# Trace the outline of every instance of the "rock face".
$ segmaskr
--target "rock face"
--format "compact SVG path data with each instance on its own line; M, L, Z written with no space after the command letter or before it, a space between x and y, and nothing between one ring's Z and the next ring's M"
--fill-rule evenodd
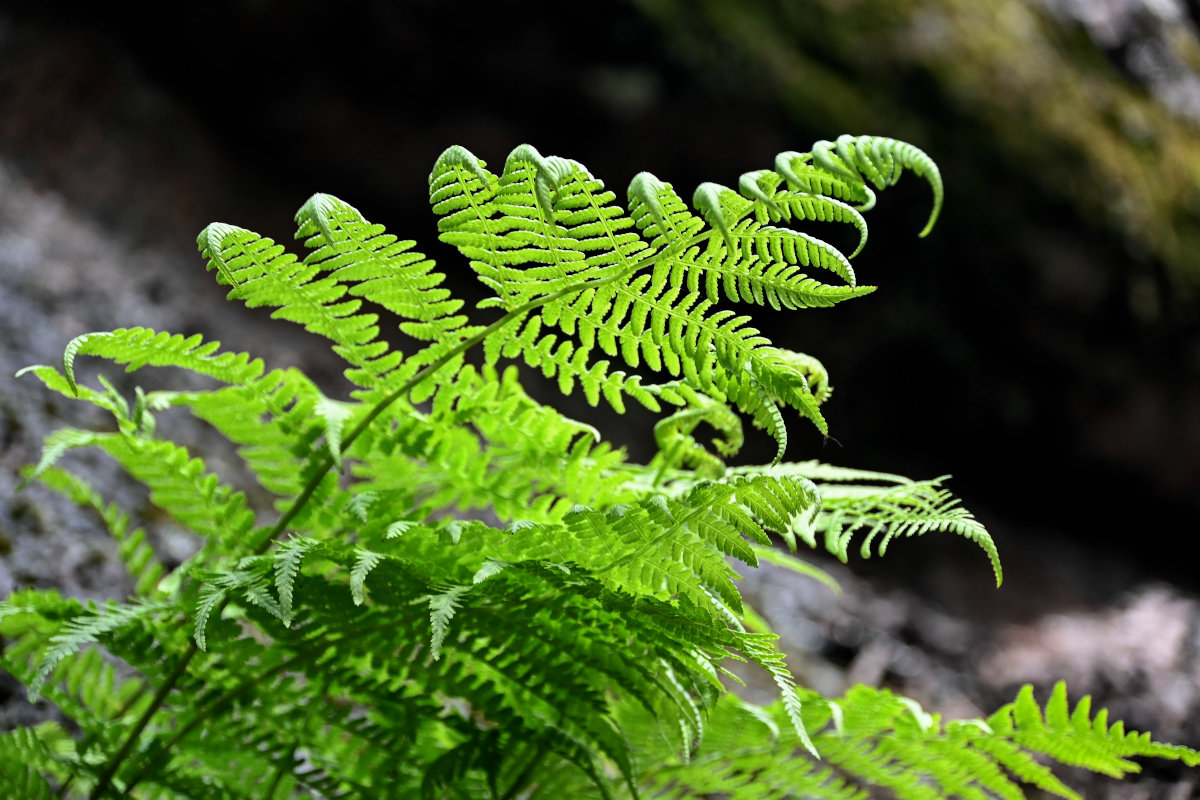
M931 475L954 471L957 488L995 532L1010 580L993 594L981 559L962 541L908 543L880 565L832 566L847 591L841 600L765 568L748 580L747 594L787 638L801 677L826 692L856 681L883 682L951 714L978 714L1012 698L1018 684L1067 678L1074 695L1089 692L1134 726L1198 747L1200 622L1193 565L1177 557L1200 505L1200 333L1197 314L1200 144L1185 101L1174 111L1151 95L1175 96L1143 75L1149 94L1125 78L1153 60L1135 53L1145 39L1193 64L1195 42L1186 18L1145 17L1152 4L1100 20L1091 4L1005 0L696 4L640 0L590 27L585 49L548 15L528 14L516 35L501 12L483 12L476 35L509 70L505 78L446 60L447 32L463 35L437 3L416 3L404 20L384 15L362 29L389 59L313 37L311 4L216 3L211 13L233 22L227 44L246 58L206 65L199 20L156 45L84 15L68 30L34 8L0 19L0 592L49 584L83 598L119 597L129 585L95 521L36 488L14 497L19 467L36 460L42 437L55 427L99 422L31 380L4 378L30 363L56 363L70 338L86 331L136 325L207 336L280 365L299 364L332 387L339 379L321 344L226 302L190 245L202 225L221 218L286 240L292 211L313 191L332 191L437 254L452 275L456 256L439 252L424 200L424 175L442 147L460 142L494 163L521 140L580 160L615 187L646 167L683 188L768 164L775 153L847 131L885 133L918 142L942 164L950 192L946 215L928 242L911 239L928 207L920 185L883 198L859 272L882 289L876 298L813 316L767 318L768 333L823 357L841 388L829 416L847 451L827 454L848 465ZM182 559L192 546L96 457L78 464L146 523L162 553ZM1087 797L1190 797L1197 777L1153 773L1125 787L1088 783ZM0 729L44 715L0 676ZM204 442L203 429L172 416L183 441ZM236 473L236 458L217 452L217 469ZM1140 555L1128 553L1128 531L1138 535ZM285 48L311 46L305 62Z

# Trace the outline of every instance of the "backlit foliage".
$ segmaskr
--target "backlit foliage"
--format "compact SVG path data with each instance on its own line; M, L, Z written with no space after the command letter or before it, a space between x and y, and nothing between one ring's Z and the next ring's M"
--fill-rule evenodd
M1126 733L1082 702L1070 713L1062 686L1042 709L1028 690L987 720L945 722L910 701L864 685L831 699L796 685L773 636L743 603L732 561L753 567L762 556L820 577L797 551L883 553L891 539L942 530L977 542L1002 578L992 538L940 483L784 460L789 419L799 416L823 433L830 380L817 359L773 345L738 308L817 309L867 294L843 252L795 226L813 220L847 225L863 247L873 195L911 170L933 187L932 227L943 198L937 166L915 146L879 137L841 137L742 176L737 190L702 183L689 204L667 183L641 172L621 199L577 162L518 146L497 174L464 148L452 146L436 162L428 182L440 238L459 250L490 295L469 311L428 259L339 199L315 194L296 215L301 256L249 230L213 223L199 237L200 252L230 296L329 339L354 390L329 398L310 378L194 337L134 328L80 335L67 346L62 365L26 369L49 388L111 412L109 430L62 429L26 475L98 513L135 580L136 594L94 606L49 591L21 590L0 605L1 665L71 719L0 734L0 782L13 797L262 798L864 797L871 786L904 798L1022 798L1023 783L1074 798L1037 755L1119 776L1138 768L1128 757L1148 754L1195 763L1199 754ZM201 548L180 567L166 565L125 513L59 460L76 448L97 448L148 489L151 502L199 538ZM632 402L660 415L651 462L633 463L598 431L529 396L514 361L620 414ZM156 413L183 407L235 444L256 486L232 487L154 424ZM168 366L208 376L211 390L119 392L107 381L85 386L74 369L81 356L101 358L130 370ZM727 659L746 659L773 677L780 699L762 708L728 693ZM778 445L773 464L727 467L744 442L743 419L764 430Z

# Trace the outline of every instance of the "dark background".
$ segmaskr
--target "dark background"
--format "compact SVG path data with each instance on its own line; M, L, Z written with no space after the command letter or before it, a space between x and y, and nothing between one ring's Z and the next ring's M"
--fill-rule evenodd
M459 143L496 167L519 142L580 161L618 193L640 169L673 183L685 197L703 179L735 186L739 173L772 165L775 154L847 132L888 135L914 142L939 162L947 189L945 213L928 239L917 238L929 209L929 188L910 175L868 215L872 238L854 268L878 293L832 309L755 316L777 343L821 357L838 389L825 408L839 450L802 423L793 424L789 460L812 458L923 477L954 473L952 487L993 530L1010 570L1009 586L990 594L986 561L950 536L906 543L856 571L885 576L951 613L1005 621L1029 619L1046 610L1102 603L1149 579L1164 579L1191 593L1200 587L1191 547L1200 505L1200 96L1197 3L1082 4L1009 0L861 0L542 3L378 2L351 4L229 0L195 5L8 3L0 11L0 156L12 209L0 219L0 263L25 265L3 282L9 366L53 359L80 329L138 324L215 335L228 345L302 363L336 387L339 378L318 343L225 305L190 244L204 224L219 219L290 241L293 211L315 190L335 194L433 255L467 295L478 296L461 261L437 244L424 181L439 152ZM55 269L16 255L31 239L18 189L78 221L114 251L107 272L76 250ZM37 434L66 411L30 421L36 388L24 386L4 401L8 469L36 457ZM20 499L3 514L12 587L47 580L15 561L39 503ZM606 430L639 452L648 418L602 419ZM36 337L11 309L41 303L49 312ZM763 461L774 445L755 433L745 457Z

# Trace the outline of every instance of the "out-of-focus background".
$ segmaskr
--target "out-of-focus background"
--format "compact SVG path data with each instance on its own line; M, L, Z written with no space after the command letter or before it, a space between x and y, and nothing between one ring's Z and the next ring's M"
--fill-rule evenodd
M939 162L948 192L943 217L928 239L916 238L929 209L929 188L913 176L881 195L856 272L879 292L833 309L756 315L778 343L821 357L839 388L825 410L840 450L797 421L788 455L925 477L954 473L952 487L993 530L1009 573L1004 589L992 590L985 558L951 536L895 544L885 561L853 562L842 600L763 575L747 589L791 635L801 676L831 692L849 680L879 681L964 714L991 710L1024 683L1067 677L1076 693L1091 692L1136 727L1200 747L1200 580L1193 551L1200 492L1200 1L1186 0L617 0L586 4L225 0L188 6L6 2L0 12L0 591L52 584L86 597L118 596L126 586L92 523L36 489L13 496L18 466L36 459L41 436L56 425L81 423L80 409L11 374L29 363L53 363L73 335L133 324L205 335L318 373L336 390L340 379L319 341L224 302L191 244L206 222L224 220L290 242L293 212L314 191L332 192L434 256L469 294L468 268L437 243L424 180L443 148L459 143L496 166L520 142L581 161L619 193L640 169L674 183L685 197L703 179L734 185L740 172L772 165L775 154L848 132L884 134L916 143ZM1153 768L1141 783L1096 789L1088 797L1192 797L1197 777ZM36 715L16 688L0 681L0 727ZM649 420L594 418L637 453ZM774 445L759 436L746 458L768 458ZM185 554L189 543L162 533L159 546ZM113 479L112 489L136 507L145 499Z

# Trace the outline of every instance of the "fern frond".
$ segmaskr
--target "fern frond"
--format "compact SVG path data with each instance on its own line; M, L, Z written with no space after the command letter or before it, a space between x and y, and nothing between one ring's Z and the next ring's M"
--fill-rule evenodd
M815 545L810 533L812 522L821 509L822 495L813 483L799 476L778 476L734 473L729 480L735 489L737 501L753 514L761 525L784 537L792 552L796 550L795 539L797 535L808 544Z
M318 438L328 432L329 424L318 418L315 409L324 397L312 381L297 369L275 370L242 386L232 386L209 392L180 393L171 399L173 404L186 407L196 416L212 425L239 448L239 454L264 488L283 497L298 495L306 477L304 471L296 469L296 462L312 462L319 453Z
M896 537L918 536L933 531L951 532L975 542L988 554L998 586L1002 583L1003 575L997 550L985 527L974 518L950 492L939 487L945 477L886 488L875 486L835 485L822 487L823 508L813 527L824 532L824 541L827 551L846 561L851 538L858 532L864 533L859 550L862 557L870 557L872 544L878 537L877 554L885 555L888 544Z
M434 262L411 249L416 242L399 240L382 226L368 222L357 209L330 195L316 194L309 199L296 215L297 235L311 251L305 261L348 287L348 293L380 306L400 318L400 330L416 339L452 342L464 336L467 317L458 313L464 303L442 287L445 275L434 271ZM346 375L358 386L381 387L395 385L397 375L388 375L399 366L403 354L388 350L383 342L376 342L363 363ZM358 394L361 399L371 398L370 394Z
M727 299L788 308L823 307L873 291L873 287L857 287L849 262L835 247L802 232L763 224L774 213L776 221L796 216L799 222L807 218L794 213L792 201L773 212L771 200L750 201L717 184L706 184L704 192L697 191L697 206L721 236L701 235L705 223L690 213L668 184L656 183L653 189L673 212L673 224L690 239L664 238L654 217L641 205L642 197L631 191L631 212L644 236L653 236L653 246L665 246L664 251L654 256L657 285L668 273L671 286L678 287L686 280L688 291L695 292L702 286L707 300L717 302L722 286ZM842 277L848 284L840 287L823 284L801 271L808 265L826 269ZM642 193L650 191L649 179L643 179ZM846 205L843 216L858 213ZM708 237L707 246L698 246Z
M870 210L876 202L875 193L860 179L855 179L840 172L832 172L814 164L812 153L799 153L792 150L777 154L774 165L774 172L783 178L789 190L819 196L831 197L855 206L860 211Z
M977 521L942 484L946 477L925 481L915 481L894 474L837 467L811 461L762 467L741 467L730 470L732 479L768 480L762 486L771 488L770 492L757 498L780 503L790 492L775 489L772 480L800 481L813 487L820 499L819 512L809 505L809 514L771 510L770 503L762 512L771 516L763 524L785 537L794 551L794 536L798 536L811 547L818 547L817 536L821 534L824 548L844 562L848 559L850 545L855 534L863 534L859 549L861 557L869 558L873 550L882 556L893 539L900 536L916 536L931 532L951 532L975 542L988 556L998 585L1002 582L1003 573L995 543L983 524Z
M998 735L1009 735L1014 743L1024 749L1048 756L1061 763L1080 767L1119 778L1128 773L1140 771L1140 766L1128 759L1134 757L1152 757L1179 760L1190 767L1200 764L1200 752L1185 747L1154 742L1149 735L1125 730L1122 722L1108 723L1106 709L1092 716L1090 697L1082 698L1072 712L1069 707L1065 683L1061 681L1056 684L1044 709L1039 707L1029 685L1023 686L1014 702L1000 709L988 719L988 725Z
M645 358L650 367L686 377L702 391L722 393L723 373L755 358L752 348L765 343L754 329L739 331L749 319L722 312L707 316L711 301L701 301L695 291L680 299L679 287L641 275L626 287L623 281L649 261L614 243L614 229L633 227L634 222L614 207L602 206L593 192L603 187L571 162L541 162L528 149L511 157L505 175L496 182L462 184L466 173L460 165L435 175L431 190L436 210L447 215L441 222L442 238L459 246L488 283L500 289L509 308L532 296L520 288L522 281L536 279L537 291L548 295L567 287L584 268L591 283L607 284L595 291L580 283L580 295L545 305L540 318L531 319L520 329L507 327L505 347L490 346L489 363L501 352L511 357L523 352L530 364L542 366L548 376L558 373L562 390L569 391L575 377L580 377L592 401L602 392L611 399L632 388L621 374L615 382L604 378L608 367L603 360L593 366L590 351L596 343L609 356L619 355L633 368ZM603 219L603 232L617 256L600 265L573 250L575 239L532 239L497 227L491 192L505 199L503 225L522 230L560 224L546 218L542 205L551 198L566 221L574 213L562 209L576 202L592 223ZM582 346L539 333L542 322L554 323L570 335L578 328ZM786 390L787 380L763 380L785 404L796 406L795 392ZM743 409L749 411L761 405L756 392L741 392ZM556 196L547 195L545 176L553 172L558 185ZM568 173L581 192L573 195L560 182ZM523 261L554 266L517 269L506 265ZM469 203L460 199L466 185L476 189ZM645 247L635 234L615 238ZM662 194L664 187L643 179L649 189ZM716 361L730 351L736 352L719 367ZM815 405L799 402L809 417ZM517 213L527 213L524 223L513 222Z
M244 494L221 484L217 476L207 471L202 459L192 458L186 448L164 440L149 440L117 434L95 434L90 444L99 447L115 459L130 474L149 488L151 501L202 537L219 541L222 547L234 552L254 525L254 513L249 508Z
M207 539L214 537L225 542L236 542L253 527L254 513L247 507L245 495L221 485L216 475L206 473L202 459L190 457L186 449L169 441L146 439L118 433L92 433L70 428L63 428L47 437L40 462L26 474L26 482L37 479L71 447L96 446L111 456L134 477L150 488L150 501Z
M472 588L469 584L448 588L428 598L428 603L430 614L431 633L430 644L430 657L436 661L440 657L443 643L451 620L458 609L462 596Z
M275 242L247 230L214 222L202 232L197 241L200 252L208 261L209 269L217 271L219 283L232 287L228 297L241 299L250 307L275 306L272 317L286 319L301 324L308 330L331 340L335 351L348 362L347 376L352 379L377 374L382 357L384 367L392 366L395 359L386 359L387 343L379 340L378 313L361 313L362 299L345 299L349 289L333 275L322 275L324 265L302 262Z
M602 629L588 617L600 613L613 628L612 637L628 636L618 614L605 611L587 600L589 592L571 591L571 583L557 584L562 591L547 595L545 583L536 588L543 572L517 568L501 572L476 587L456 587L459 593L470 590L490 595L456 609L454 634L446 630L439 659L388 659L389 669L403 671L419 670L422 684L449 697L461 698L486 719L532 740L544 739L553 730L553 749L592 765L598 753L618 764L627 776L632 776L631 767L623 755L627 748L605 717L603 697L596 693L597 677L611 671L639 673L636 664L622 664L611 659L613 640L606 634L597 642L594 631ZM375 568L377 587L403 575L394 561L385 560ZM324 604L335 598L353 608L343 591L309 608L310 623L320 626L320 618L333 609ZM396 611L388 609L378 618L390 619ZM362 621L369 628L374 623L369 616ZM375 646L362 641L365 653ZM443 605L430 609L436 616ZM559 624L573 618L574 625Z
M693 204L720 234L727 250L723 254L714 240L708 248L718 262L727 267L737 264L739 260L758 261L762 266L791 267L796 271L800 267L814 266L833 272L844 280L851 288L855 286L855 276L847 258L834 247L808 234L765 224L749 217L753 211L769 214L773 201L760 212L759 206L726 187L706 182L697 189ZM846 205L843 216L854 221L861 232L866 228L860 214ZM813 211L833 211L833 201L822 202L813 200ZM748 302L764 302L760 293L744 292L741 297ZM781 219L786 212L781 209L777 213Z
M377 449L354 470L367 490L387 494L395 504L410 510L415 506L433 509L454 504L464 509L488 505L503 519L557 520L577 502L585 503L619 494L622 478L618 468L622 455L606 444L595 444L595 430L531 399L520 387L516 370L510 367L500 376L487 365L480 372L466 366L447 387L451 390L434 397L432 418L397 412L391 419L393 429L376 441ZM469 418L478 435L474 435L451 423Z
M940 212L944 197L943 185L937 165L922 151L911 144L884 137L842 135L835 142L821 141L813 144L812 157L815 165L836 176L860 183L865 179L870 180L877 188L882 189L897 182L905 167L928 181L933 192L933 206L928 222L919 235L923 237L930 232Z
M241 446L241 453L266 488L284 496L297 494L308 476L295 470L294 459L301 455L310 458L317 452L316 440L324 433L326 445L335 457L340 457L340 435L351 413L347 408L323 397L312 382L296 369L263 373L263 363L244 354L217 353L217 342L202 343L198 336L186 337L137 328L83 335L72 341L64 355L65 376L49 367L28 368L51 387L92 402L113 412L121 429L135 438L144 438L153 431L144 407L185 406ZM82 354L103 356L125 364L130 371L145 366L177 366L233 385L206 392L158 392L146 397L138 390L139 403L133 410L110 388L101 394L74 382L74 360ZM67 448L99 443L66 431L47 441L43 457L29 479L55 462ZM312 424L313 410L323 411L324 426Z
M682 383L672 385L656 388L656 395L670 397L686 403L687 407L659 421L654 428L654 434L659 453L649 466L661 475L664 471L682 466L692 467L700 477L718 478L723 474L725 466L720 457L711 453L691 435L702 421L711 426L717 433L713 439L713 446L721 456L729 457L737 453L743 444L743 433L740 419L726 404L718 402Z
M803 191L779 190L780 185L785 182L785 176L779 172L768 170L757 170L740 175L738 189L741 195L756 203L753 208L758 223L798 220L803 221L836 222L850 224L859 235L859 243L848 258L854 258L865 246L868 236L867 225L860 212L849 204L833 197Z
M384 555L359 548L355 563L350 575L350 589L355 605L362 605L364 598L365 582L367 577L384 557Z
M213 612L225 604L227 596L225 587L205 583L199 590L197 604L194 612L195 616L193 630L193 638L198 648L202 651L207 651L207 631L209 620Z
M503 306L512 310L536 297L546 298L540 315L506 328L487 348L489 365L501 353L510 358L520 354L551 377L557 375L565 393L580 379L593 403L602 391L610 401L631 389L621 373L616 381L607 379L608 362L592 357L594 346L636 368L642 363L688 381L698 390L731 402L775 435L781 451L786 444L778 406L792 407L828 432L808 387L747 324L749 319L713 309L721 284L731 299L795 308L828 305L872 290L857 286L848 261L836 249L804 233L763 224L763 219L822 218L851 222L862 233L865 229L859 213L841 201L812 191L807 198L774 192L779 181L796 179L796 165L781 157L779 176L742 181L750 199L715 184L702 184L693 202L709 225L692 215L669 186L648 173L638 174L629 186L630 214L607 204L613 196L575 161L543 156L527 145L512 152L500 177L487 172L479 161L459 147L448 151L431 173L431 196L443 240L458 246L487 285L496 290ZM821 284L799 270L810 265L831 270L848 282L843 288ZM897 147L894 159L924 171L915 153ZM567 335L579 335L579 344L541 332L542 324L555 324ZM862 178L823 172L847 188ZM816 181L809 189L832 191L832 186ZM600 260L590 254L593 248L607 255ZM865 186L854 196L865 199Z
M638 252L647 246L638 235L627 230L634 226L619 207L610 205L615 196L578 163L557 157L543 157L532 146L524 145L513 150L500 177L487 172L481 162L462 148L451 148L437 162L430 176L430 201L439 217L440 239L461 249L482 281L496 292L505 308L514 308L538 296L550 295L583 278L590 280L610 277L631 268Z
M725 399L761 420L759 410L772 401L794 408L824 431L828 429L802 375L782 361L756 328L746 326L750 318L725 310L712 312L713 303L694 291L680 297L681 288L664 284L655 288L650 275L642 275L625 288L615 284L610 291L597 291L591 302L598 346L610 355L619 355L632 367L638 367L643 359L652 370L663 370L690 383L696 389L717 399Z
M1043 714L1026 686L1014 701L987 720L942 721L910 700L883 690L858 685L838 700L828 700L812 692L800 691L803 721L821 759L811 758L800 749L803 740L780 722L788 713L780 702L764 710L729 697L714 710L710 750L689 762L667 759L644 775L648 788L672 785L674 798L701 798L717 792L737 792L737 796L783 798L809 793L819 797L861 798L877 786L900 798L993 797L1020 800L1026 797L1022 782L1069 800L1082 799L1033 756L1047 756L1061 763L1119 776L1141 769L1130 757L1155 757L1178 760L1190 766L1200 762L1200 751L1152 742L1147 735L1126 733L1120 723L1108 727L1103 711L1092 720L1086 698L1068 715L1065 686L1058 684ZM654 745L654 737L638 738L644 748Z
M279 600L280 618L286 628L293 624L293 592L296 579L305 556L318 544L312 540L301 537L293 537L279 544L273 555L275 584Z
M741 598L731 581L737 577L714 542L721 541L731 550L738 551L733 529L716 523L701 525L707 513L704 507L690 508L658 497L634 505L614 508L607 512L580 510L564 518L564 525L578 554L575 560L591 567L614 587L620 587L662 598L677 596L686 597L700 608L710 608L720 615L741 611ZM549 537L562 536L561 529L541 528L537 533ZM743 543L740 547L749 558L754 557ZM555 543L554 548L562 553L561 545Z
M39 695L43 686L60 662L76 653L85 646L96 642L105 636L127 626L137 624L152 627L149 619L160 612L170 610L171 605L160 603L136 603L119 604L111 602L99 607L94 606L65 623L59 632L50 637L51 647L43 654L37 672L29 686L29 702L34 702Z
M52 467L69 451L75 448L86 447L95 443L97 435L93 432L72 428L61 428L54 431L43 440L42 452L38 462L32 467L25 470L20 488L24 488L33 482L40 479L41 475Z
M487 366L493 366L500 355L511 357L522 356L528 366L540 369L547 378L557 378L558 388L563 394L571 394L578 379L589 405L596 405L601 396L619 413L625 412L624 397L631 397L653 411L659 410L658 404L647 388L641 385L641 376L631 376L620 370L609 373L610 364L606 359L590 363L591 347L579 346L554 334L540 335L546 315L529 317L523 326L514 325L494 337L485 352Z
M101 357L126 366L126 371L131 372L146 366L170 366L209 376L223 382L233 384L245 384L261 376L264 370L263 362L244 353L218 352L220 342L205 342L199 333L188 337L136 327L105 332L90 333L74 338L65 348L63 356L63 372L73 392L78 392L74 367L77 357L83 355Z
M150 700L146 682L140 678L119 674L113 659L98 648L87 648L57 662L49 674L41 677L40 696L54 705L64 714L75 721L86 735L76 748L82 754L114 749L121 727L130 723L146 708ZM27 590L14 594L0 606L0 631L5 639L0 658L0 667L28 686L33 686L42 674L45 656L55 645L54 639L69 622L89 612L80 603L59 597L52 592ZM135 635L127 638L141 648L141 656L155 646L152 636L144 626L137 625ZM109 635L104 637L105 648L130 656L121 639Z
M245 601L247 609L262 610L273 619L285 623L285 628L289 627L294 618L294 587L300 563L309 552L319 549L320 545L309 539L292 538L279 545L281 551L271 556L251 556L240 559L234 569L220 571L195 568L191 575L200 582L196 603L193 639L201 650L207 649L207 631L213 613L224 608L226 602L238 597ZM288 603L288 611L285 616L283 602Z

